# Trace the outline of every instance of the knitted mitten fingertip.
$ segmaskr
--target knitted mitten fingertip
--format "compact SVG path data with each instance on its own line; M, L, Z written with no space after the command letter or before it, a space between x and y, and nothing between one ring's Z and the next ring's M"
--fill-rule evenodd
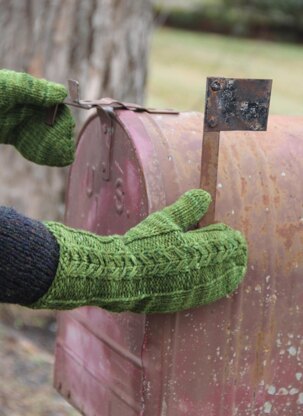
M27 103L47 107L62 103L68 94L67 90L65 86L42 78L37 78L28 74L23 73L20 80L20 103Z
M0 104L4 100L8 108L9 106L19 104L30 104L47 107L63 102L67 95L67 88L63 85L35 77L27 73L17 72L10 70L4 69L0 71L0 84L2 93L0 93Z
M64 105L59 105L54 126L49 126L45 124L45 111L41 110L35 117L33 117L23 124L18 131L18 139L15 145L19 152L27 159L37 164L60 167L67 166L74 162L75 152L74 129L75 125L75 121L68 107Z
M169 224L169 228L174 223L180 230L184 231L197 224L206 212L211 201L211 197L209 193L201 189L192 189L192 190L185 192L177 201L160 211L154 213L144 221L148 223L153 221L150 220L157 217L161 222ZM143 228L139 225L138 229Z

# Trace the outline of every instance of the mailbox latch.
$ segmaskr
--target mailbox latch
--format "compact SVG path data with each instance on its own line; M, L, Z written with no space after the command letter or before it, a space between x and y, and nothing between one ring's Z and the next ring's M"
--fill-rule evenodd
M172 114L176 115L180 113L176 110L170 109L165 109L161 110L142 106L137 104L124 102L113 99L108 97L100 99L90 100L84 100L80 99L80 89L79 82L75 80L68 80L69 94L69 98L64 101L64 104L75 107L87 110L94 108L107 110L108 108L112 108L114 110L127 110L137 112L146 112L156 114ZM46 124L51 125L51 127L54 123L58 107L57 105L48 109L46 120Z
M110 160L112 144L114 132L114 123L115 115L114 111L112 107L97 107L97 113L100 121L101 133L103 136L101 154L101 172L103 180L108 181L110 178Z

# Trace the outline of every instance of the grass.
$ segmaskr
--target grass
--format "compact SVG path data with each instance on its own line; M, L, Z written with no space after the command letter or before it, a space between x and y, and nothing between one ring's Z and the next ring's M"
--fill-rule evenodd
M168 0L154 0L154 4L156 7L160 7L165 10L171 10L175 8L183 9L184 10L193 8L196 6L204 6L207 4L212 4L217 3L221 4L221 0Z
M271 104L271 114L303 115L303 49L301 45L277 43L234 38L224 36L161 28L156 31L153 38L150 62L147 102L151 107L171 107L183 110L193 110L204 111L205 82L206 76L217 76L247 78L268 78L273 79L273 86Z

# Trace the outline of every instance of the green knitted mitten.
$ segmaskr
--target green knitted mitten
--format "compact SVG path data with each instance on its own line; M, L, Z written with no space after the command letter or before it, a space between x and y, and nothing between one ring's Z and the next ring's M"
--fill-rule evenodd
M74 121L69 109L66 105L61 104L67 95L67 91L63 85L53 83L42 79L38 79L25 73L19 73L8 70L0 70L0 143L9 144L14 145L25 158L38 164L53 166L65 166L71 164L74 159L75 146L73 136ZM59 104L55 121L53 126L46 125L47 113L47 108L52 107L57 104Z
M185 232L189 227L196 224L207 210L210 200L209 194L201 190L192 190L183 195L176 203L158 212L152 214L138 225L130 230L123 236L97 236L87 232L75 230L54 222L44 223L58 241L60 249L60 258L56 276L49 290L31 308L69 309L85 305L96 305L115 312L128 311L148 313L161 312L173 312L194 307L212 302L234 291L245 274L247 261L247 248L244 236L223 224L216 224L197 230Z

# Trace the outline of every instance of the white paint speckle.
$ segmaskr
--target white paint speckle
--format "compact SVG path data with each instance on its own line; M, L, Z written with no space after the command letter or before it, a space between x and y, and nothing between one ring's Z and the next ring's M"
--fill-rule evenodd
M231 215L235 215L235 211L233 209L231 212ZM303 218L302 221L303 223Z
M223 187L222 183L218 183L217 187L218 189L222 189Z
M274 395L276 391L276 387L272 385L268 387L268 394L273 395Z
M301 405L303 405L303 393L302 391L299 395L297 403Z
M280 396L288 395L288 390L285 388L283 387L279 389L277 393L277 395L282 395Z
M272 408L272 404L271 403L267 401L268 402L265 402L263 407L264 411L264 413L268 414L271 413Z
M258 285L260 284L256 285L254 289L255 289L256 292L261 293L262 289L260 285Z
M281 174L282 177L285 177L286 175L287 174L283 171Z
M297 352L296 348L292 346L289 348L288 347L288 351L291 356L295 356Z
M269 275L267 275L265 279L268 284L269 281L271 276Z
M274 304L275 304L277 300L277 296L274 294L270 295L268 298L268 302Z
M302 378L302 373L301 372L297 372L299 373L295 373L297 374L295 375L297 380L300 381Z
M294 395L300 392L299 391L297 388L291 388L289 392L290 395Z

